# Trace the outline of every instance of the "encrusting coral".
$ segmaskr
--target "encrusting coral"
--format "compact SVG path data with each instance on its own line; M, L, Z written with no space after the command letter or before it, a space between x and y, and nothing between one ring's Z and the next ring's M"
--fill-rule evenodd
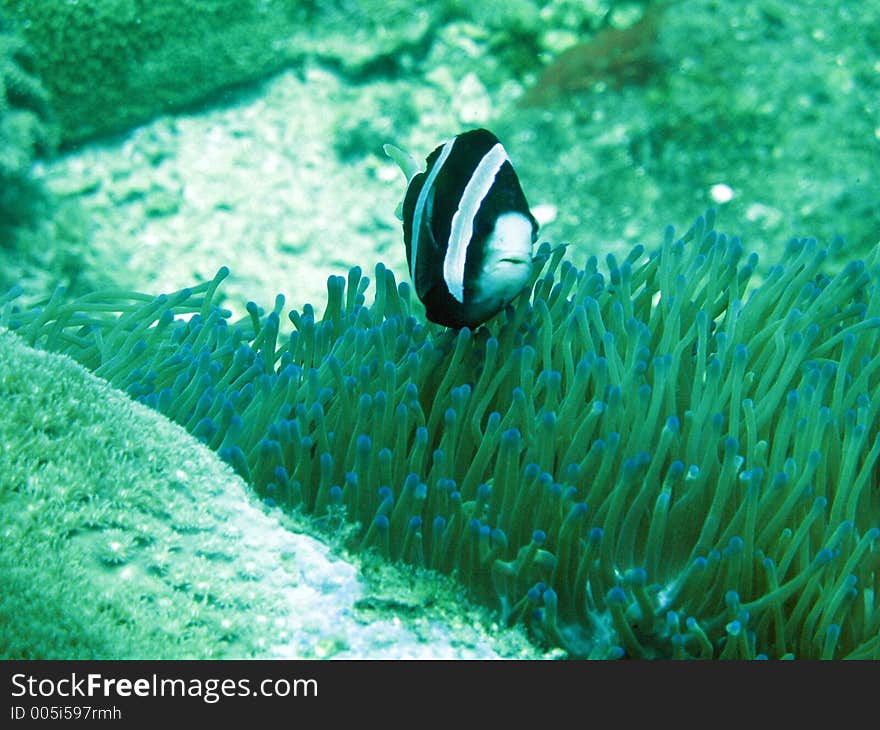
M781 263L745 295L758 259L745 256L739 239L714 232L711 211L679 239L670 228L651 256L638 246L623 262L609 256L607 278L594 258L580 271L544 243L531 292L476 332L427 326L411 309L410 287L378 263L373 303L364 303L368 282L357 269L328 281L328 306L320 318L309 305L290 314L292 334L279 338L282 296L268 314L249 303L250 317L233 325L215 301L225 268L213 280L167 296L102 291L70 302L60 290L40 308L19 312L7 296L0 320L35 346L65 352L131 395L179 422L221 454L266 500L311 513L333 527L358 522L354 542L394 559L455 574L508 622L525 622L541 638L577 657L880 658L880 428L878 422L880 371L880 261L852 262L831 279L821 273L827 253L814 239L792 240Z

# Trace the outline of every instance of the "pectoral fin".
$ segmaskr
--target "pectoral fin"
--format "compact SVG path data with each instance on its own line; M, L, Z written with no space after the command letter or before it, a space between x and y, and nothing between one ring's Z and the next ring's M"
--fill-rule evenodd
M391 144L384 144L383 149L386 155L398 165L406 176L408 182L417 174L423 170L413 157L399 148Z

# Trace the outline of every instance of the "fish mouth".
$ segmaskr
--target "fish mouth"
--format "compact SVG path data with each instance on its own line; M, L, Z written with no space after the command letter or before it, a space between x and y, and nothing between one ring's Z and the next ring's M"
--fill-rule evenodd
M527 260L523 258L511 257L500 258L500 262L504 262L518 264L522 264L527 263Z

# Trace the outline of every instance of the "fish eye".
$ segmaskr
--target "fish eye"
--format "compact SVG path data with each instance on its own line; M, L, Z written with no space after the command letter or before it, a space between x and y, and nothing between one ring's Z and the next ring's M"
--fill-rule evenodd
M494 231L494 221L489 221L483 216L478 216L474 223L473 230L473 235L482 238L488 237Z

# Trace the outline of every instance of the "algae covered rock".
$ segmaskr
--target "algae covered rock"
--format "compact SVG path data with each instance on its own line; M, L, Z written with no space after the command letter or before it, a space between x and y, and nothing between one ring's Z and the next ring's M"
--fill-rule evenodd
M413 12L408 2L361 2L343 5L293 2L289 0L197 0L146 2L131 0L80 0L74 3L36 3L23 0L0 0L0 6L21 26L35 53L35 68L47 85L66 145L128 128L161 114L199 102L230 87L254 81L306 57L322 57L349 74L394 58L400 48L419 41L426 33L439 9Z
M245 484L210 451L160 415L132 401L66 357L32 350L15 335L0 331L0 532L3 538L0 553L0 658L9 659L320 657L495 657L491 639L473 627L474 619L446 620L414 603L401 622L382 599L389 586L372 591L360 579L355 565L334 556L324 544L291 529L277 511L270 513L251 497ZM525 644L505 641L505 652L524 651ZM410 594L420 596L416 581L405 578Z
M34 72L34 58L24 40L4 17L0 7L0 235L6 229L18 226L32 216L42 196L30 176L31 166L37 156L45 155L53 149L55 133L50 117L47 92Z

